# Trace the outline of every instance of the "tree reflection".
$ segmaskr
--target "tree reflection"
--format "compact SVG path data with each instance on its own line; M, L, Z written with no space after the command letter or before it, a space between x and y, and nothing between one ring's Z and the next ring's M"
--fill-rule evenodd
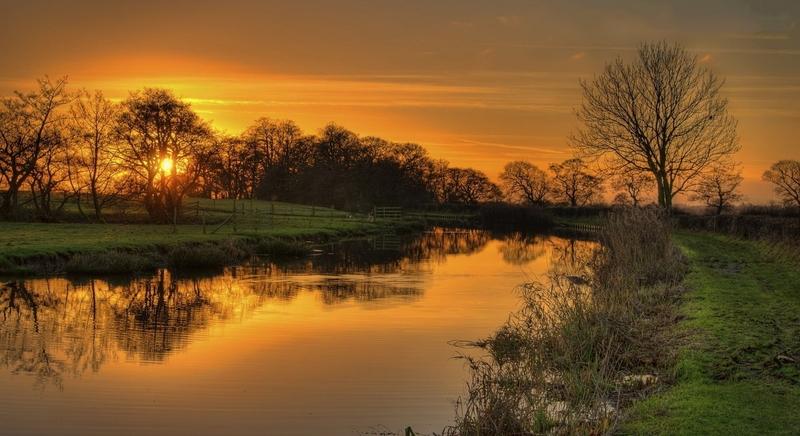
M404 304L421 297L426 273L432 263L440 262L451 254L470 254L482 250L492 237L485 231L447 231L438 229L414 238L397 238L397 245L359 241L324 248L323 254L287 262L264 262L229 268L218 274L177 274L164 269L151 276L122 279L55 278L18 280L0 284L0 363L12 373L33 376L36 387L54 386L61 389L65 376L79 377L87 373L96 373L108 362L121 356L138 361L162 362L172 354L185 349L199 331L206 330L210 325L233 319L246 319L269 301L290 301L303 292L315 292L322 304L333 306L349 301L364 303L380 301L382 306ZM502 251L505 261L520 264L532 261L542 255L545 239L516 235L504 239Z
M528 235L520 233L514 233L502 239L502 243L499 250L504 261L512 265L516 265L521 266L529 264L547 253L547 241L549 240L541 235Z

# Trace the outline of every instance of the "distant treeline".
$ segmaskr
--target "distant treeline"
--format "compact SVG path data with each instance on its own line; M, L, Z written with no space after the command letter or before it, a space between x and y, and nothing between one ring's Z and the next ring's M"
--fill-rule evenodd
M576 158L552 167L553 178L527 162L511 163L502 176L503 190L478 169L452 167L445 161L432 158L422 146L412 143L397 143L370 136L363 136L331 123L314 135L305 134L293 121L259 118L239 136L218 133L187 104L168 90L148 88L133 92L121 103L113 103L100 92L68 91L66 79L39 79L37 90L1 100L0 113L0 216L13 219L21 206L33 206L39 219L53 219L70 201L91 205L91 211L80 211L101 220L103 209L121 200L141 200L152 221L170 221L187 195L214 198L251 198L277 200L364 211L380 204L417 208L440 205L473 205L505 199L538 204L552 201L581 206L600 193L600 179L587 173L589 169Z
M671 209L673 196L684 191L719 214L741 200L739 188L742 178L732 167L711 165L705 152L687 176L669 175L657 169L636 168L611 160L601 172L575 157L542 169L527 161L508 162L499 177L499 186L478 169L453 167L446 161L432 158L423 146L413 143L396 143L372 136L360 136L334 123L323 127L315 136L304 133L293 121L259 118L238 136L217 132L186 103L166 89L144 88L115 104L100 92L68 91L65 77L54 81L44 77L36 90L0 100L0 218L18 218L21 206L31 206L39 220L56 219L70 202L75 202L81 214L103 220L103 209L123 200L141 201L152 222L168 222L178 215L186 197L280 200L364 212L375 206L401 206L414 209L452 205L460 207L503 201L526 205L584 206L599 202L606 184L615 192L614 203L638 207L655 190L660 207ZM779 161L763 174L786 205L800 205L800 161ZM608 126L585 122L587 132L600 132ZM737 148L726 142L722 151L729 154ZM729 119L725 128L734 129Z

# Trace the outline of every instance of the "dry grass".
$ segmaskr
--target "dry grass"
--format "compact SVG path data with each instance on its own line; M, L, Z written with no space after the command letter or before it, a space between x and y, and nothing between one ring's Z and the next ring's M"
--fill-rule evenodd
M671 241L671 230L667 220L656 211L632 210L618 213L610 217L601 236L603 245L591 258L585 260L588 272L582 278L567 274L557 268L548 283L530 283L521 287L525 305L493 337L473 344L489 352L485 359L467 358L472 371L467 395L461 400L456 423L444 432L451 435L604 434L615 428L620 408L653 386L655 380L665 378L661 372L672 358L669 354L668 337L663 333L676 319L675 312L680 282L686 270L686 263Z

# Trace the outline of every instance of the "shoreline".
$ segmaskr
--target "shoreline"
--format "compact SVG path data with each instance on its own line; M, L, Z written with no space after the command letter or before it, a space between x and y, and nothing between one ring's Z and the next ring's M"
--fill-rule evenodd
M356 237L363 237L390 232L402 234L426 229L431 224L419 218L387 221L316 222L306 226L276 227L255 232L245 230L214 234L202 232L202 225L179 225L175 234L170 225L130 224L67 224L0 222L0 276L9 277L69 274L117 274L134 273L163 267L194 268L219 267L236 264L254 255L285 256L298 256L308 254L315 244L337 242Z

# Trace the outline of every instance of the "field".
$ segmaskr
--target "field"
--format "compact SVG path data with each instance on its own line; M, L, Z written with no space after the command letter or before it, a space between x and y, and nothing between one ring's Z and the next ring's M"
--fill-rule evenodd
M704 233L682 233L677 236L679 244L690 260L692 268L686 281L687 293L683 308L684 321L679 324L680 333L684 338L674 370L676 379L674 385L636 405L622 433L633 434L795 434L800 425L800 339L800 273L796 266L780 258L758 243Z
M410 226L421 226L422 220L418 217L409 217L391 220L376 220L364 215L356 216L333 209L277 202L253 201L213 200L204 199L187 201L184 214L179 220L179 225L162 224L114 223L54 223L0 222L0 260L13 261L39 256L67 255L71 254L116 249L129 249L151 247L167 247L189 243L247 238L270 239L294 239L329 237L402 230ZM144 213L129 209L124 212L129 216ZM237 212L232 214L235 205Z

